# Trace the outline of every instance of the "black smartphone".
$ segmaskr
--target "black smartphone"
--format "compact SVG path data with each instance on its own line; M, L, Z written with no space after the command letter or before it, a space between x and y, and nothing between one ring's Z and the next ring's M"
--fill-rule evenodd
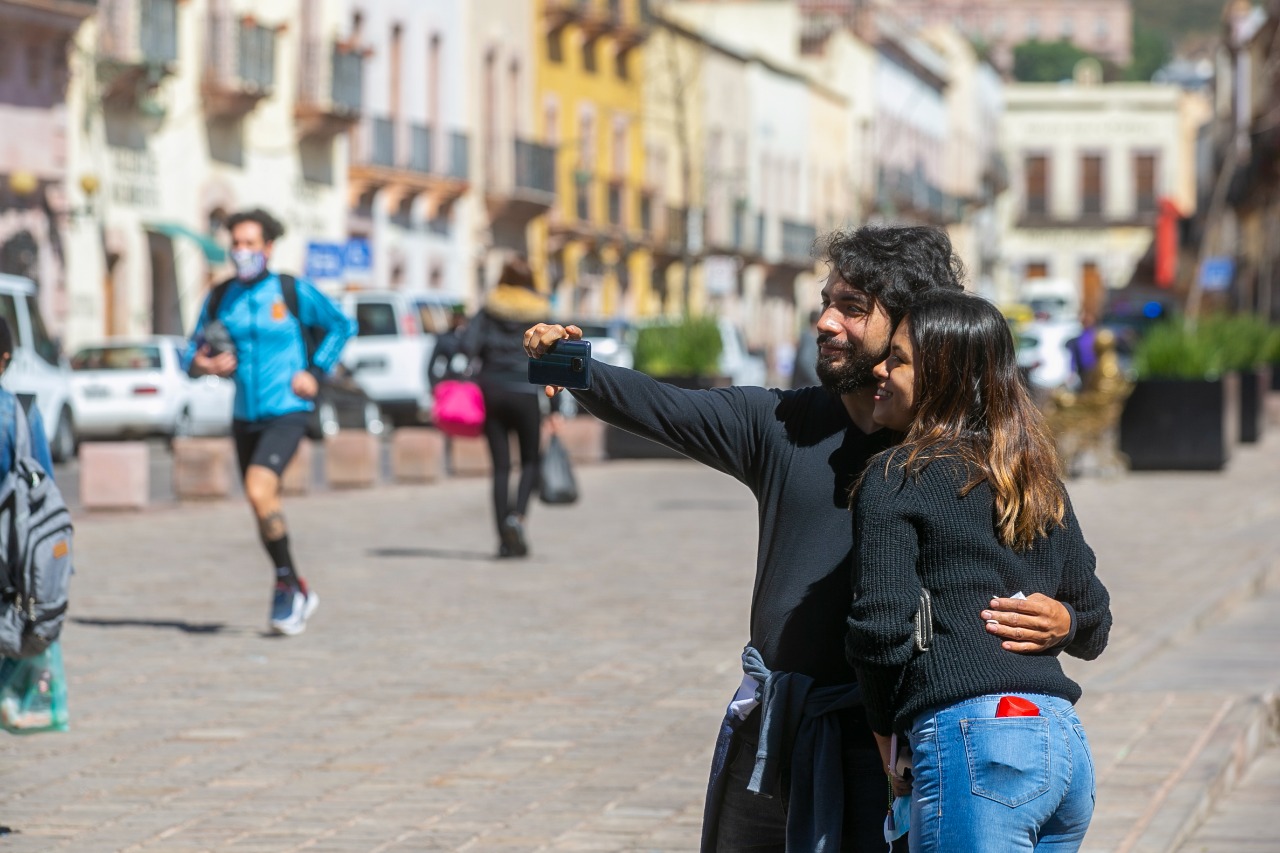
M591 347L588 341L559 340L540 358L530 358L528 366L528 379L531 384L559 386L570 389L583 390L589 389L591 385Z

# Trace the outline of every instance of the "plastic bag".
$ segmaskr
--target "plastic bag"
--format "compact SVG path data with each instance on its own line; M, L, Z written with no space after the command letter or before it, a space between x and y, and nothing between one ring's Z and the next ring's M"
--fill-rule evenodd
M541 459L539 493L541 501L548 504L572 504L578 500L578 490L569 456L563 444L556 435L552 435Z
M24 658L0 658L0 728L14 734L32 734L42 732L65 731L69 729L65 672L61 652L60 642L55 641L41 654Z

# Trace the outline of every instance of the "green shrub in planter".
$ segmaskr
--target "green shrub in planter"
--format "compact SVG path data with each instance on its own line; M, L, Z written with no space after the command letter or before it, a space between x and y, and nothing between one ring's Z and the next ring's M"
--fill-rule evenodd
M1197 333L1221 353L1223 370L1248 371L1267 363L1272 343L1273 330L1267 322L1252 314L1220 315L1206 318L1200 325Z
M638 330L634 353L636 369L655 377L695 377L712 376L718 374L722 343L718 326L714 317L688 317L677 323L661 323L642 327Z
M1134 369L1139 379L1203 379L1216 377L1224 371L1222 349L1211 337L1203 333L1203 327L1191 332L1178 322L1165 322L1151 328L1138 344L1134 354Z

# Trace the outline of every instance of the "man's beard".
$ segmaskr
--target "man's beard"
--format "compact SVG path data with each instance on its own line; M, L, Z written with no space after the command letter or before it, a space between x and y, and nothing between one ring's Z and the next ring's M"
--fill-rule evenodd
M876 384L872 370L883 358L876 358L855 345L834 343L831 339L833 335L819 336L818 347L839 346L843 351L841 356L823 356L820 350L816 363L816 373L824 388L838 395L846 394ZM835 364L837 357L842 360L839 365Z

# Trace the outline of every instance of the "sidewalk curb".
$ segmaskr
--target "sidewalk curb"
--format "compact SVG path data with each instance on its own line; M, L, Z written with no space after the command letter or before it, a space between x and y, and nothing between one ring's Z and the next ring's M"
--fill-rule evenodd
M1147 812L1138 819L1129 837L1116 849L1114 853L1172 853L1180 848L1206 820L1218 802L1231 793L1256 757L1280 732L1280 695L1273 691L1264 694L1228 702L1219 718L1204 732L1198 747L1189 753L1169 787L1158 792Z
M1089 681L1090 688L1099 690L1123 687L1124 681L1133 670L1165 649L1198 633L1242 603L1255 596L1271 585L1280 583L1280 558L1268 554L1253 561L1250 569L1231 587L1203 607L1172 622L1169 630L1158 632L1146 640L1140 641L1124 655L1104 662L1105 672Z

